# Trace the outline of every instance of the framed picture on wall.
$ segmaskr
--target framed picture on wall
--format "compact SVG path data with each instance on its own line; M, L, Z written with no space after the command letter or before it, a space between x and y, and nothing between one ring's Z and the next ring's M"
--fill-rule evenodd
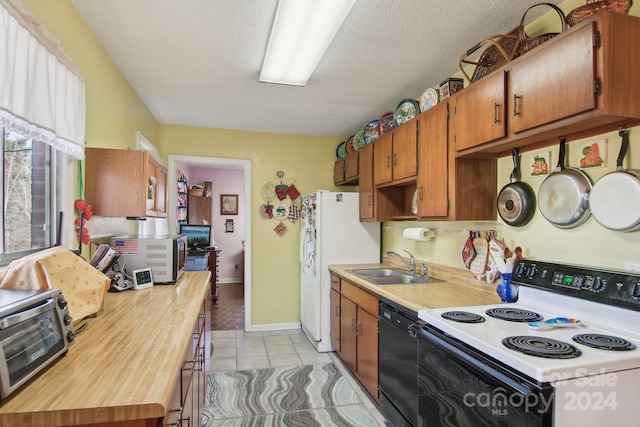
M238 215L238 194L220 194L220 215Z

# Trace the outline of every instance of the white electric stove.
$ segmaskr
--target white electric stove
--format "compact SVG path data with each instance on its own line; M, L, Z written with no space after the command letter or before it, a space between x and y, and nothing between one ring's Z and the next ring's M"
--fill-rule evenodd
M422 377L427 402L424 406L434 411L458 413L464 420L448 423L443 421L443 414L431 414L430 425L441 419L441 425L454 425L458 422L480 422L486 425L597 426L614 422L627 426L634 419L640 399L640 276L635 274L520 259L513 271L512 282L520 287L517 303L426 310L420 311L418 316L429 325L422 330L424 337L441 336L433 341L443 343L436 348L442 352L441 363L447 364L447 358L461 362L440 378L431 374L436 366L432 361L425 362ZM472 387L463 394L460 384L469 383L469 379L496 382L482 392ZM569 326L544 328L545 320L563 318L557 322ZM519 410L524 417L538 411L542 415L536 419L524 420L513 415ZM458 401L450 396L445 399L436 396L457 392ZM526 395L532 402L523 404ZM452 375L459 375L459 379L451 380ZM436 390L434 384L440 384L441 390ZM490 396L489 402L478 410ZM421 358L428 359L423 351Z

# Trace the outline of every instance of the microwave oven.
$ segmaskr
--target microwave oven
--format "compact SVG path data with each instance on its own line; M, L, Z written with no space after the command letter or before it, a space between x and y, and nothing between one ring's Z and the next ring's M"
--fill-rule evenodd
M187 237L182 235L125 235L112 238L110 244L120 255L119 261L126 274L131 277L134 270L150 268L154 284L168 284L176 282L182 275L186 269L187 247Z
M5 398L60 357L66 354L75 339L71 317L68 310L68 304L60 290L50 289L33 291L6 289L0 289L0 398Z

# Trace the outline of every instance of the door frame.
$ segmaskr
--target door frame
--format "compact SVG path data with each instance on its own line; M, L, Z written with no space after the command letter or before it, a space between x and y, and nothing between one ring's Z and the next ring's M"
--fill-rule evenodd
M253 209L251 205L251 161L249 160L196 156L176 155L168 154L168 171L169 177L177 177L177 168L176 163L183 163L200 167L235 169L243 170L244 176L244 195L243 218L245 225L245 244L244 295L245 316L244 323L244 328L247 332L252 330L251 315L251 290L252 282L251 278L252 238L251 240L252 232L251 213ZM177 186L168 184L168 200L167 217L169 230L175 230L177 222L177 213L176 209L168 208L177 206Z

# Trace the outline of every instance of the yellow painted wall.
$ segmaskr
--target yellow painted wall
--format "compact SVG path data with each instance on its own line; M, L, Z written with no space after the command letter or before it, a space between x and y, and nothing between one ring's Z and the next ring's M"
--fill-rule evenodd
M259 193L266 180L275 178L278 170L285 171L285 178L293 178L299 191L304 194L319 189L334 190L332 169L335 158L335 149L340 140L333 137L316 137L248 132L206 128L160 125L160 149L165 154L171 154L252 160L251 194L247 196L253 207L251 214L252 230L251 240L252 244L252 322L256 325L291 323L299 321L299 240L300 222L294 224L287 220L283 222L289 231L281 238L273 231L280 221L261 218L258 208L266 202Z
M626 261L640 263L640 232L623 233L611 231L601 226L592 217L583 225L574 229L564 230L554 227L537 211L530 223L523 227L512 227L505 224L498 218L495 223L453 222L391 222L383 224L390 229L383 229L383 250L399 251L406 249L413 253L418 259L464 269L460 254L461 246L468 236L460 230L479 228L494 225L509 247L522 246L525 256L537 259L621 269ZM616 131L568 143L566 165L577 167L580 155L579 149L584 143L604 139L608 140L607 161L607 168L590 169L586 172L594 182L603 175L615 169L615 163L620 146L620 139ZM407 226L417 226L444 229L434 241L424 242L409 241L402 237L402 228ZM640 127L634 127L630 133L630 148L625 163L626 167L640 169ZM530 35L558 31L558 18L555 12L550 12L531 25ZM498 191L509 182L509 176L513 166L511 156L498 160ZM522 152L521 157L523 162L522 180L530 184L537 195L543 177L532 178L525 173L525 161L532 153ZM585 4L584 0L567 0L558 6L567 13L573 9ZM548 149L551 153L551 168L557 165L558 146L553 146ZM640 16L640 2L635 2L630 11L631 15Z
M70 0L25 0L45 21L50 29L62 42L66 52L83 72L85 77L87 105L86 124L86 144L90 147L136 149L136 131L140 131L151 143L158 144L158 123L115 65L95 36L90 30Z

